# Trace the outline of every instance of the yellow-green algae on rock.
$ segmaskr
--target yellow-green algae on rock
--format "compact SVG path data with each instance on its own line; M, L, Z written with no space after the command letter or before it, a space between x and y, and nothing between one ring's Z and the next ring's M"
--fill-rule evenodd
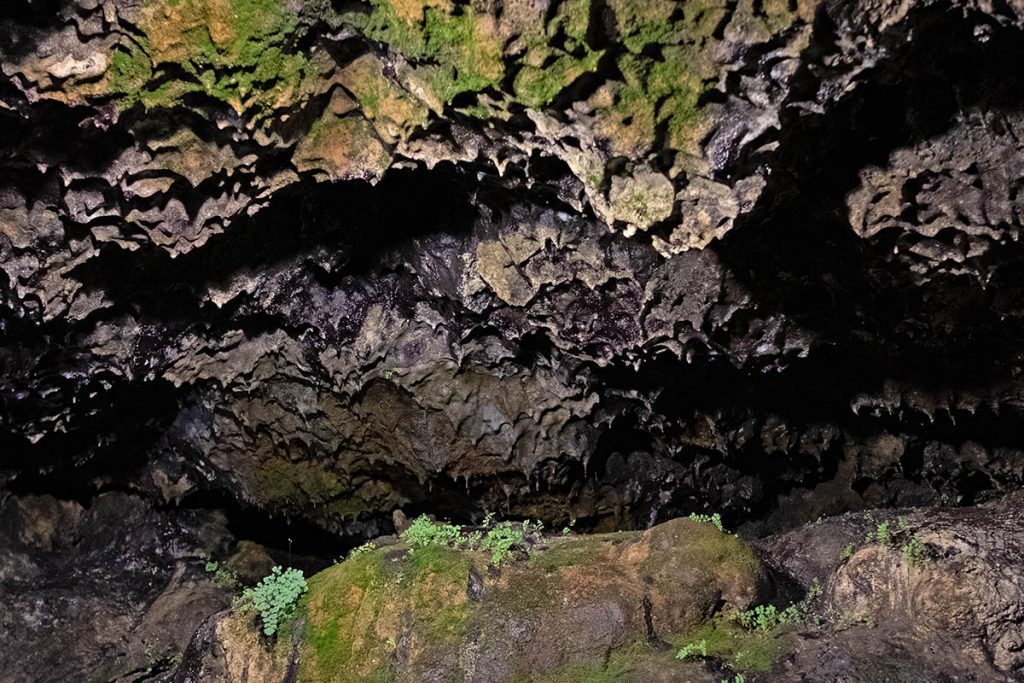
M771 581L748 544L707 524L680 518L646 531L551 538L533 549L531 556L494 568L487 553L438 547L411 549L402 544L362 552L312 577L295 627L302 641L296 646L299 682L460 680L519 681L619 680L627 674L637 680L670 680L701 665L674 659L675 648L690 634L712 627L721 637L716 654L736 653L728 644L727 617L767 599ZM231 629L232 638L220 640L226 652L253 645L235 642L237 629ZM750 636L735 632L743 648L754 651ZM289 656L290 648L274 645L276 656ZM253 628L242 640L258 638ZM761 652L754 666L764 669ZM670 644L654 648L651 640Z
M528 106L539 107L547 104L563 89L584 74L595 70L602 52L591 49L585 40L590 10L589 0L566 0L548 22L543 5L512 1L506 4L501 15L442 0L370 0L371 12L352 12L343 16L344 21L354 26L366 36L415 63L426 73L434 95L445 103L462 93L502 88L502 80L513 65L517 72L512 89L516 97ZM553 45L556 37L565 39L561 47Z
M371 0L372 10L369 14L358 12L345 16L346 20L358 28L369 38L382 43L411 60L427 61L431 63L433 91L444 102L462 92L480 90L498 83L505 71L501 56L501 45L496 34L494 17L487 13L479 13L468 7L457 13L451 3L428 0Z
M299 18L282 0L143 0L136 17L137 29L142 34L115 49L111 58L110 91L123 96L119 103L123 109L139 103L148 108L174 106L188 93L199 92L226 103L238 111L252 107L270 109L287 101L308 74L309 60L293 45Z

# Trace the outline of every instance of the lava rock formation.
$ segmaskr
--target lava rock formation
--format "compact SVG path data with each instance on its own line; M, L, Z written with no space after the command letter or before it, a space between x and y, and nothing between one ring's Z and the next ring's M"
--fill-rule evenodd
M362 541L393 532L396 509L476 523L488 512L596 532L645 529L692 512L716 512L746 537L779 539L822 517L882 508L990 506L1024 482L1024 66L1024 6L976 0L13 0L0 10L0 549L0 594L13 614L0 620L10 639L43 619L83 634L65 669L38 672L57 656L48 635L0 656L10 680L64 680L75 672L111 679L145 669L142 622L171 582L174 604L202 604L157 649L181 652L201 621L225 605L227 592L205 584L198 563L244 540L261 543L272 558L319 568ZM1000 624L997 651L975 657L1000 675L1022 675L1020 628ZM88 620L42 596L51 573L90 574L59 589L97 601ZM91 567L121 575L120 607L107 610ZM847 575L827 598L863 612ZM810 580L777 558L764 560L800 583ZM884 574L886 557L857 562ZM117 646L113 629L136 634ZM124 664L105 668L112 647Z

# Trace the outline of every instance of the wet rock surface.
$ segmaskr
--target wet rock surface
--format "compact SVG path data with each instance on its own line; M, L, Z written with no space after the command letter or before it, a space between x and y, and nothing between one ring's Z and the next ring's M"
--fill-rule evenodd
M194 631L206 615L229 605L231 588L217 583L204 569L205 557L224 554L235 545L222 516L207 512L162 512L136 496L109 491L84 504L47 496L5 496L0 507L0 602L0 634L5 645L0 656L0 676L4 681L137 680L175 669Z
M1017 560L1024 537L1019 496L976 508L911 510L850 514L817 523L765 542L766 556L806 584L816 578L824 583L822 610L842 630L805 634L776 680L807 681L960 681L1015 681L1024 674L1021 643L1024 584ZM903 522L908 528L895 542L864 542L865 536L887 521L892 529ZM900 548L914 538L923 545L917 558Z
M1017 562L1024 531L1018 498L978 507L879 511L843 515L760 541L756 549L706 523L677 519L644 532L549 539L531 550L533 558L496 568L479 552L388 545L349 559L314 577L293 630L271 643L261 643L251 615L222 612L198 631L177 674L177 681L296 680L446 680L453 674L464 680L585 681L719 681L739 670L752 680L820 682L1015 681L1024 673L1020 641L1024 582ZM784 605L800 596L802 585L807 591L799 617L765 629L731 630L725 627L754 605ZM709 654L683 662L673 656L681 646L699 641Z
M116 473L126 456L152 464L156 477L180 483L177 498L212 492L355 539L386 532L393 508L432 509L469 519L490 508L598 529L642 526L705 506L761 533L850 509L889 505L968 504L1020 486L1019 344L1017 141L1021 17L1013 9L950 3L869 6L646 3L460 5L374 2L360 8L260 0L16 4L3 16L0 363L5 476L22 480Z
M477 522L489 511L592 531L643 529L696 510L716 511L748 537L778 535L822 517L875 508L976 506L983 552L959 547L959 517L929 543L977 565L1002 562L1017 522L987 504L1020 488L1023 468L1021 207L1024 16L1017 5L957 0L898 2L599 1L17 0L0 9L0 478L11 609L2 627L46 662L57 657L50 631L29 628L53 565L70 579L53 594L90 600L88 608L48 607L37 619L80 634L62 666L115 678L149 666L137 649L160 588L197 607L158 641L169 655L222 598L185 558L209 549L197 530L222 513L248 538L302 554L317 569L363 540L392 532L395 509ZM936 576L898 572L891 553L861 551L839 570L828 564L848 517L783 563L796 578L837 576L827 595L836 609L958 634L876 596L911 595L971 573L968 565ZM1014 622L995 625L976 597L962 596L971 654L919 665L936 676L1016 675ZM906 627L909 640L860 641L856 627L817 641L852 681L860 662L895 661L890 679L918 675L897 655L938 637ZM108 605L99 581L76 566L130 586ZM104 511L122 495L123 519ZM903 583L876 584L891 569ZM30 671L8 662L17 681ZM1005 595L1017 595L1011 567Z
M778 592L775 583L746 543L703 523L680 518L642 532L548 539L531 550L532 559L495 567L486 553L427 547L387 546L358 555L311 578L308 597L291 633L280 635L271 648L261 643L248 615L218 614L197 633L174 680L181 682L263 680L335 681L346 680L446 681L599 680L613 652L628 651L630 664L620 666L624 673L640 677L648 666L673 680L709 680L713 674L699 664L674 662L670 640L721 611L733 613L764 601Z

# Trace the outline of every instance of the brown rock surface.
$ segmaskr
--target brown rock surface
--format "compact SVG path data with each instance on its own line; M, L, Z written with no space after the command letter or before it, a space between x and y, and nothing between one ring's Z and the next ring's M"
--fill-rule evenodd
M700 665L675 661L669 643L714 615L733 613L765 600L773 591L772 581L744 542L705 523L676 519L643 532L549 539L532 550L533 557L491 567L485 553L431 547L409 550L402 546L388 546L353 557L311 578L309 593L292 631L281 634L274 643L262 642L249 616L220 614L199 630L175 679L178 683L205 681L339 681L350 680L429 681L458 680L489 682L528 680L581 680L601 675L610 658L631 675L675 676L674 680L709 681L713 675Z
M815 576L824 582L822 613L838 628L801 641L779 681L1015 681L1024 675L1024 578L1019 559L1024 543L1024 520L1018 496L991 505L957 510L922 509L851 515L824 521L768 542L768 556L807 583ZM887 520L894 529L902 519L910 529L889 543L864 542L865 535ZM900 549L912 537L923 543L924 553L916 560Z

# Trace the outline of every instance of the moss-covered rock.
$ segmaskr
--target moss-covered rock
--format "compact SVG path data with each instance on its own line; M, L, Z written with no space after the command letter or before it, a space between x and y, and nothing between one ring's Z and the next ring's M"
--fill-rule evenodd
M778 123L775 109L784 98L793 62L808 43L816 0L795 3L709 0L667 1L613 0L598 7L589 0L480 2L465 3L448 0L366 0L335 7L325 0L142 0L117 10L115 31L104 14L98 38L86 38L69 29L47 38L40 55L8 67L36 96L104 108L100 120L116 120L120 111L133 110L130 126L159 111L182 107L212 119L218 129L241 127L253 132L254 142L295 167L325 180L378 179L392 163L434 166L441 162L491 164L503 176L509 161L529 176L528 159L535 156L563 161L584 188L564 186L560 200L582 209L587 202L599 218L615 228L654 230L653 242L663 255L703 246L732 228L735 213L689 209L683 194L688 186L716 176L715 168L734 153L738 139L750 142ZM650 206L624 206L619 188L653 168L668 181ZM719 183L729 205L752 206L764 183ZM185 236L161 240L196 242L199 222ZM129 214L134 222L157 222L164 216ZM276 183L295 182L301 176L288 169ZM186 176L193 185L209 175L202 169ZM334 104L347 99L352 108L340 113ZM766 52L772 59L747 64Z
M433 91L444 102L463 92L480 90L498 83L504 74L504 64L501 58L501 44L497 35L494 16L466 7L455 8L450 2L427 0L371 0L372 10L368 13L354 12L345 16L346 21L360 30L369 38L382 44L411 60L429 63Z
M308 59L295 45L300 17L280 0L144 0L136 18L137 29L141 34L115 49L111 57L109 90L121 96L119 106L127 108L139 103L148 108L175 106L189 93L200 93L227 104L239 112L250 109L269 111L288 102L296 93L309 67Z
M339 73L338 80L357 100L363 115L371 121L380 137L389 144L393 144L416 128L424 126L428 122L429 109L426 104L409 93L393 80L385 75L385 66L377 55L367 54L356 58Z
M767 598L770 584L763 568L746 542L704 523L681 519L641 532L551 538L533 549L530 558L491 567L489 553L440 547L387 546L361 553L312 577L296 628L302 628L298 650L298 681L414 681L433 680L518 681L620 680L629 673L640 677L659 671L666 676L701 671L699 666L674 659L674 648L650 643L675 643L683 636ZM231 651L234 637L253 642L255 629L241 635L233 630L223 647ZM274 645L276 656L288 656L288 649Z
M614 218L631 226L646 229L656 223L666 220L671 215L675 196L675 191L671 181L663 174L644 169L640 169L631 176L616 176L612 180L609 198Z
M322 117L315 122L307 134L296 147L292 161L300 172L311 171L323 172L329 180L357 178L379 178L390 162L390 155L376 136L372 127L364 118L356 116L339 116L328 110Z

